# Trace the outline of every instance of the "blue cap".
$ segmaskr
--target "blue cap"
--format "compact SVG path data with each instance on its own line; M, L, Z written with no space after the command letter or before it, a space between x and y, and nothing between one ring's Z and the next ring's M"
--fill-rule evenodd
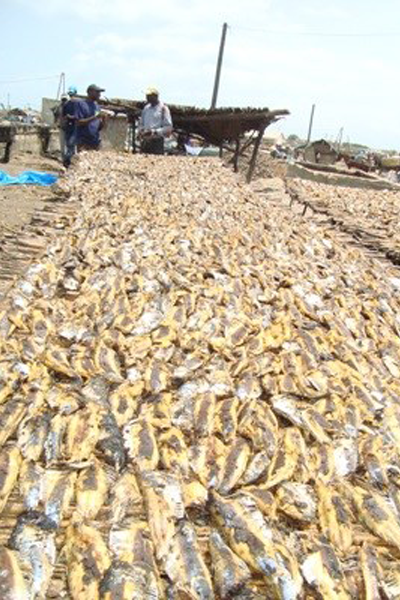
M70 95L74 95L77 94L77 88L74 86L69 86L68 90L68 94Z

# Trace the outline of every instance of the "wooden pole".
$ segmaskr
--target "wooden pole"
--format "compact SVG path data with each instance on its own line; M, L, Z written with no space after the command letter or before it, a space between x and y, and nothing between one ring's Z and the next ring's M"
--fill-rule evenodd
M238 162L240 151L240 140L239 136L236 140L235 152L234 155L233 160L233 164L234 172L237 173L238 171Z
M218 57L215 76L214 85L211 104L211 109L216 108L217 101L219 88L222 65L224 52L226 37L227 29L228 27L227 23L223 23L222 32Z
M315 104L312 105L312 106L310 118L308 134L307 140L307 144L309 144L311 140L312 131L314 118L315 108Z
M136 143L136 120L133 118L131 118L131 135L132 153L136 154L135 153L137 152Z
M251 180L253 175L256 164L257 157L259 149L265 129L265 126L262 126L259 131L258 135L255 141L252 156L250 161L246 179L248 184Z

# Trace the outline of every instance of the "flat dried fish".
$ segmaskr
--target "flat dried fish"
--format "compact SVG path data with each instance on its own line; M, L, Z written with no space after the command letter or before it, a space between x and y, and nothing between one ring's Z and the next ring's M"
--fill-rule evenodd
M324 545L320 550L309 555L302 565L302 572L305 579L309 585L317 590L321 597L331 600L343 600L352 598L346 588L346 584L340 564L331 547Z
M77 475L75 472L69 472L53 470L47 470L45 476L43 495L43 502L45 514L59 527L63 519L71 509L71 505L75 495L75 490Z
M304 216L288 207L283 180L269 179L263 192L257 193L214 160L191 161L183 157L126 156L105 153L83 154L61 182L71 199L53 203L44 216L63 225L42 255L8 291L0 317L0 507L5 515L3 533L17 521L13 537L17 551L1 550L10 570L0 573L15 594L24 593L23 570L29 596L176 598L299 599L305 596L331 598L398 598L400 591L399 549L400 479L400 278L393 263L368 257L359 244L396 245L400 196L397 192L354 190L302 181L289 183L309 195L308 202L332 213L336 226L320 215ZM357 226L358 244L349 245L339 230ZM61 558L55 569L55 540Z
M71 462L77 462L87 459L91 456L100 436L99 425L99 413L95 410L91 408L89 409L82 409L71 415L68 424L68 428L65 437L64 457Z
M93 520L103 505L107 496L109 485L109 479L106 471L102 464L96 460L92 465L82 470L78 477L76 485L76 510L84 519Z
M274 541L262 517L253 510L253 516L236 500L226 500L213 494L213 509L216 520L227 538L232 549L254 570L264 576L269 590L276 598L289 599L294 599L300 596L302 588L302 580L295 560L288 551Z
M111 523L121 523L125 517L129 516L139 508L140 509L143 500L138 485L135 475L130 470L126 470L119 478L112 487L111 502Z
M124 429L124 438L129 457L138 468L143 471L156 469L159 461L159 452L154 429L151 424L142 419L140 419L127 424Z
M14 433L27 411L27 408L21 399L13 398L0 407L0 422L2 426L0 430L0 447L2 447L5 443Z
M24 579L17 553L2 546L0 549L0 563L1 567L0 572L0 597L4 600L27 600L29 597L28 587Z
M29 511L20 515L11 536L9 543L11 549L17 550L22 561L28 569L32 580L30 592L31 596L45 597L52 575L56 561L55 526L54 522L41 512L35 511Z
M10 494L18 478L21 464L21 455L19 449L15 446L10 446L2 449L0 452L0 515L5 507Z
M317 506L317 499L313 489L310 485L293 482L286 482L281 484L277 490L276 496L279 510L293 519L305 522L313 522L316 516Z
M69 591L73 600L80 600L85 597L88 598L100 598L100 586L104 576L110 566L111 562L108 549L100 533L95 529L82 523L78 523L77 525L71 524L66 531L66 540L65 549L68 568L68 581Z
M245 471L247 466L251 451L247 442L242 438L237 437L233 442L228 450L223 468L221 474L221 481L218 489L221 494L226 495L237 485Z
M213 575L216 590L222 599L229 599L245 587L251 577L251 573L245 562L235 555L229 547L225 543L217 530L213 530L210 536L210 551Z

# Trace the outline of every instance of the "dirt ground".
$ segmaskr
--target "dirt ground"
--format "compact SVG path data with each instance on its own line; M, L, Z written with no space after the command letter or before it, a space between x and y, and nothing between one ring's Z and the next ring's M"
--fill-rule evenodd
M38 186L19 186L0 186L0 232L11 227L14 231L29 222L35 210L43 208L45 200L53 193L50 189ZM23 171L28 170L32 170L43 171L57 174L61 172L63 168L60 163L54 160L36 155L24 154L12 156L10 162L5 164L0 164L0 170L14 176Z
M30 185L17 185L13 186L0 186L0 304L16 277L20 276L32 261L42 253L52 233L52 223L63 209L53 188ZM13 155L9 163L0 164L0 170L14 176L25 170L33 170L60 174L64 168L56 160L27 153L18 155Z

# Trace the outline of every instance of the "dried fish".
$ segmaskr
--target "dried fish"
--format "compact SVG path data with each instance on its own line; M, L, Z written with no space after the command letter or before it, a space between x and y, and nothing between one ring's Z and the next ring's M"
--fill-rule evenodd
M316 489L319 501L318 506L319 519L322 531L338 551L345 553L350 549L353 539L353 533L351 525L352 518L352 514L342 494L334 488L326 485L321 481L317 481Z
M189 460L188 449L186 445L185 439L181 431L177 427L172 427L160 436L161 454L161 460L163 465L168 471L181 473L183 476L187 476L189 472Z
M224 466L221 475L221 482L218 488L221 494L226 495L237 485L246 469L249 457L250 457L250 448L247 442L242 438L238 437L231 445L227 454Z
M65 549L68 568L68 581L69 591L73 600L80 600L85 597L88 598L100 598L100 588L101 582L111 563L109 553L100 533L94 528L81 523L77 523L69 526L66 532L66 540Z
M45 597L52 575L56 561L55 528L55 523L41 512L35 511L29 511L20 515L11 536L9 543L11 549L17 550L22 561L29 570L32 579L31 590L31 596Z
M181 521L177 526L170 548L170 553L165 562L165 570L168 576L175 585L176 589L179 593L187 594L194 599L203 600L215 598L210 575L204 559L201 554L197 543L197 539L193 525L187 521Z
M130 516L138 507L140 508L142 504L142 498L135 475L130 470L126 470L120 477L112 487L111 504L112 523L119 523L123 521L126 516Z
M147 566L139 563L132 565L124 562L114 561L106 572L102 581L100 588L101 597L105 600L113 600L117 598L125 599L123 598L150 600L157 600L160 598L157 581L154 576Z
M43 501L45 514L58 526L60 526L63 518L67 515L75 495L75 489L77 474L73 472L69 472L53 470L46 470L43 494Z
M66 431L64 453L66 459L72 462L81 461L87 459L91 456L100 436L99 425L99 416L97 411L91 408L87 408L78 411L71 415L69 419L67 433Z
M61 183L70 191L71 200L63 201L62 231L7 294L0 316L0 506L4 516L3 534L16 524L9 549L0 548L7 570L0 570L0 587L8 585L13 596L91 598L235 598L242 600L269 598L393 598L399 597L400 503L400 277L390 261L375 261L356 245L349 245L339 229L357 227L359 244L377 244L381 248L398 243L399 193L358 191L302 181L290 181L318 211L322 203L334 218L337 226L311 214L307 220L287 206L282 180L268 180L265 191L256 193L215 160L102 154L82 155ZM66 591L56 559L55 540L69 587ZM46 212L59 219L57 200Z
M283 547L273 541L272 536L265 523L261 514L254 509L250 512L245 509L238 500L226 500L213 494L213 509L216 520L227 537L231 548L254 570L264 576L269 590L275 597L285 599L294 599L299 597L302 589L302 581L295 558Z
M125 467L127 460L124 446L124 442L122 434L118 426L115 418L111 411L101 413L99 421L99 438L97 443L97 447L106 462L113 466L119 472Z
M109 482L107 474L102 464L96 460L92 465L81 471L77 480L76 489L76 508L78 513L85 519L91 520L94 519L104 503L109 489Z
M347 589L346 582L339 562L332 548L327 545L323 545L321 549L309 555L303 563L301 568L303 576L309 585L317 590L321 597L331 600L341 600L350 599L351 597Z
M45 484L46 473L44 469L40 464L26 460L22 462L20 470L19 485L24 504L27 510L32 510L37 509L40 503L43 499Z
M10 494L17 480L19 474L21 463L21 455L19 449L15 446L10 446L0 451L0 515L5 507Z
M124 429L124 434L125 444L130 458L133 462L141 470L152 470L156 469L159 461L159 452L154 429L151 424L142 419L127 424Z
M0 547L0 563L1 567L0 572L0 597L4 600L28 600L29 596L28 588L23 576L21 566L19 562L17 553L4 547Z
M225 543L218 531L213 530L210 536L210 550L213 574L216 590L222 599L228 599L244 588L251 577L251 573L245 562L235 555Z
M29 418L21 423L18 433L18 444L24 457L29 460L35 461L39 461L42 455L44 449L44 445L48 434L49 425L51 420L51 416L48 412L35 417Z
M285 482L280 485L276 495L279 509L285 514L293 519L305 522L313 522L316 516L317 502L313 489L310 485L293 482Z
M13 435L28 409L21 399L13 398L1 406L0 407L0 422L2 425L0 431L0 447L2 447L9 438Z
M355 485L350 489L346 488L355 505L360 518L365 525L369 529L376 535L388 543L400 549L400 526L398 522L398 516L385 498L372 490L367 490Z

